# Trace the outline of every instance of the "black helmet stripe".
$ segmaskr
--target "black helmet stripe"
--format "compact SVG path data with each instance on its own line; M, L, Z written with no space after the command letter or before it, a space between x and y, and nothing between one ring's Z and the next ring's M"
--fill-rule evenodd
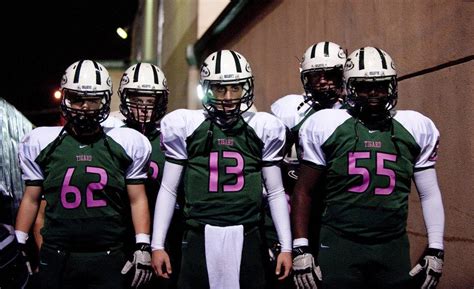
M382 63L382 67L383 69L387 69L387 66L386 59L382 52L379 48L375 48L379 54L381 58Z
M364 58L364 48L361 48L359 54L360 52L359 57L359 70L361 70L365 69Z
M313 46L311 52L310 59L315 57L316 50L317 44L316 44L314 45Z
M101 84L101 81L100 70L99 66L96 61L92 61L95 68L96 74L96 84L99 85Z
M217 53L216 60L215 69L215 73L218 74L221 72L221 55L222 51L218 51Z
M236 71L240 73L242 72L242 68L241 67L240 62L236 53L235 52L231 50L232 51L230 51L234 59L236 66Z
M157 84L159 83L158 74L157 68L155 66L150 64L151 67L153 72L154 79L154 83Z
M141 63L137 63L134 73L133 78L133 82L138 82L139 78L139 72L141 65Z
M329 57L329 42L325 42L324 47L324 55L325 57Z
M84 60L80 60L78 64L77 65L76 71L75 71L73 83L78 83L79 81L80 72L82 67L82 63L83 65Z

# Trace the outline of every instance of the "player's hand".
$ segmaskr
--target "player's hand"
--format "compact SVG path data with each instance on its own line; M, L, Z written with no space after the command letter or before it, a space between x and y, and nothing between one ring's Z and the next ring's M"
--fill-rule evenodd
M133 267L134 271L134 275L133 280L131 286L135 288L146 283L150 280L152 276L151 257L150 253L151 249L149 244L143 243L136 243L136 249L132 256L126 263L122 269L121 274L127 274Z
M299 289L312 289L321 288L322 274L319 265L315 261L312 254L311 254L308 246L301 246L293 249L293 270L294 274L293 278L296 286Z
M154 250L152 256L152 265L155 272L158 276L167 279L169 279L171 274L172 274L172 269L170 259L166 251L164 250Z
M277 259L275 273L278 277L278 280L282 280L289 276L292 266L292 256L291 252L280 252L277 257Z
M33 272L31 264L29 260L29 258L26 252L26 245L24 244L20 244L19 242L20 257L22 261L25 265L27 271L29 276L33 275Z
M434 289L437 285L442 274L442 269L444 261L444 251L439 249L427 248L423 254L419 261L412 269L409 273L411 277L421 274L422 278L424 278L424 281L420 288L421 289Z

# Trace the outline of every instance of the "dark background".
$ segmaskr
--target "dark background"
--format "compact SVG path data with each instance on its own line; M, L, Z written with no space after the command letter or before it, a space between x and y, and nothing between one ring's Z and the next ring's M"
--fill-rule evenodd
M116 28L131 26L138 4L138 0L65 0L63 1L15 1L8 10L4 6L2 14L3 38L2 42L4 79L0 96L13 105L36 125L55 125L59 120L59 114L57 110L59 102L53 98L53 93L59 86L62 74L69 65L80 59L107 60L128 60L130 53L130 37L126 40L121 39L116 33Z

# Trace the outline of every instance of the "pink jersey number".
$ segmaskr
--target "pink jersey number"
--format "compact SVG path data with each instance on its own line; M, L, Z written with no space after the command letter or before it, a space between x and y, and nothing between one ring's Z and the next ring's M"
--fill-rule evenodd
M365 192L368 188L371 181L371 177L369 169L362 167L357 167L357 159L371 159L370 152L350 152L348 158L348 175L358 175L362 176L362 182L360 185L349 188L348 191L352 192L361 193ZM388 187L382 188L376 187L374 194L379 195L388 195L392 194L395 186L396 180L396 175L394 171L385 167L385 161L396 162L397 157L396 155L379 152L376 153L376 168L375 175L385 176L389 178L389 183Z
M86 173L97 174L100 176L99 182L89 184L86 189L86 207L99 207L106 206L107 204L106 200L100 199L94 199L93 195L94 191L102 190L106 186L108 179L107 173L103 168L93 167L86 167ZM61 192L61 202L64 208L69 209L73 209L79 207L82 200L80 191L77 187L70 184L71 179L74 172L75 168L69 168L66 173L64 178L62 187ZM74 201L68 201L66 196L69 194L74 196Z
M244 162L242 155L238 152L230 151L224 151L222 157L229 159L236 159L236 166L227 166L225 169L226 174L232 174L236 176L236 180L235 184L230 185L226 184L223 185L223 192L233 192L240 191L244 186L244 178L243 174ZM219 157L219 152L211 152L209 160L209 170L210 174L209 183L209 192L218 192L218 183L219 175L218 177Z

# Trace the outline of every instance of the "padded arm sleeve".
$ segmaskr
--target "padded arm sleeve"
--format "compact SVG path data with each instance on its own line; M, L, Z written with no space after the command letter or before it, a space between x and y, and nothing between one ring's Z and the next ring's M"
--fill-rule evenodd
M272 165L274 166L263 167L262 172L268 195L267 194L268 202L270 207L271 213L281 246L283 252L291 252L292 248L291 239L292 241L288 205L286 199L281 177L281 172L278 166Z
M183 166L169 162L165 162L162 181L158 194L155 207L153 226L153 233L151 246L153 251L154 250L164 249L164 247L166 236L174 211L177 195L177 189L180 182Z
M445 220L444 211L441 195L437 180L435 168L433 168L420 171L414 173L414 181L418 191L423 213L424 220L426 227L428 236L429 248L443 249L444 224Z

